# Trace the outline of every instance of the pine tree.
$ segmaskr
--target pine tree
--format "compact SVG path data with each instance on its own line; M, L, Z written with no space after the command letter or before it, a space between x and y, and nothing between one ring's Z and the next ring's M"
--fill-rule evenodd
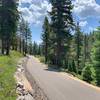
M83 40L83 67L85 67L85 64L87 60L88 52L88 36L85 34L84 33Z
M91 50L95 41L94 30L92 33L91 31L88 37L88 59L90 63L91 61Z
M31 41L31 36L32 38L31 33L31 31L29 27L29 23L22 18L20 22L19 23L19 28L18 26L19 30L18 28L19 34L20 37L21 35L20 39L20 43L23 43L22 44L23 50L23 54L26 55L27 52L28 54L28 48L27 47ZM20 47L20 49L21 49L21 48ZM20 44L20 45L21 45L21 44Z
M100 85L100 27L98 27L96 32L94 33L95 37L95 41L92 49L92 59L93 67L95 68L96 74L96 80L97 82L96 83L99 87Z
M2 3L0 7L0 28L1 26L0 31L1 31L0 34L1 32L2 47L2 54L4 54L4 50L5 50L7 55L9 55L10 48L11 44L12 37L14 37L17 30L17 25L18 17L17 2L14 0L9 0L11 1L7 0L1 0L2 2L0 3Z
M82 72L82 76L83 80L89 82L87 83L91 83L92 79L93 81L93 76L91 68L91 64L87 64L83 69Z
M49 50L48 52L49 44L49 39L50 29L50 25L47 17L46 16L44 21L43 28L43 32L42 37L44 49L45 61L46 64L48 61L48 54Z
M28 48L27 48L29 43L31 39L31 33L28 22L26 20L25 25L25 35L24 33L25 39L25 56L28 52Z
M83 54L82 55L83 49L82 51L83 47L83 33L80 31L79 22L76 27L75 36L74 34L75 40L75 48L76 46L75 50L76 54L76 59L75 57L76 61L77 70L80 74L81 69L82 71L82 66Z
M36 55L38 55L38 45L34 40L33 47L33 53L34 57Z
M43 54L43 52L41 44L39 44L38 47L38 55L42 56Z
M69 62L70 64L71 62L71 66L73 70L73 72L76 72L76 67L75 62L76 58L75 57L76 55L75 48L76 50L75 46L76 48L75 44L76 46L75 41L74 35L73 35L70 41L69 51L68 56L68 61L66 65L67 67Z
M60 65L58 66L62 65L62 63L65 58L66 54L68 54L69 42L71 36L70 32L70 28L71 29L73 25L72 10L73 6L72 8L71 0L50 0L50 1L52 5L52 11L50 12L51 20L51 24L53 31L55 35L55 43L53 43L57 45L56 46L55 51L56 51L54 55L56 55L56 65Z
M25 50L25 19L24 21L23 17L20 17L19 23L18 26L18 34L17 34L20 38L20 45L19 43L20 47L20 52L22 48L23 55L24 54Z
M32 48L33 50L32 45L33 47L32 41L30 41L27 46L27 54L33 55L32 54Z

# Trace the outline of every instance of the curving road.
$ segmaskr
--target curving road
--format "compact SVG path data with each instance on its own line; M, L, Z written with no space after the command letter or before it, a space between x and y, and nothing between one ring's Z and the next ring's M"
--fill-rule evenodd
M82 82L76 79L70 77L69 75L60 73L55 70L49 68L48 70L46 66L47 65L42 64L35 58L31 56L30 55L27 65L27 69L30 73L35 79L39 85L43 90L47 96L50 100L100 100L100 90Z

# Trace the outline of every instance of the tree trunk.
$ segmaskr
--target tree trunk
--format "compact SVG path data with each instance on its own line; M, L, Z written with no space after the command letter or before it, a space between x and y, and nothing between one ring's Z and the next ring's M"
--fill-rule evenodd
M20 38L20 47L18 48L21 50L19 50L21 54L22 45L22 42Z
M47 63L48 59L48 53L47 55L48 51L48 45L46 41L45 50L45 63Z
M10 51L10 42L9 38L6 42L6 55L9 55Z
M2 51L1 49L3 56L4 54L4 48L5 44L4 46L4 40L2 38Z
M25 55L25 40L23 38L23 55Z
M26 38L25 49L25 57L27 53L27 40Z
M58 38L57 45L57 64L59 68L61 65L61 52L62 54L61 47L61 40L62 39Z

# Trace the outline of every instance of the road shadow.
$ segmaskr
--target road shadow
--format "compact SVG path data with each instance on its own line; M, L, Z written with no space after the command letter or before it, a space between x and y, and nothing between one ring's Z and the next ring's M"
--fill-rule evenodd
M56 72L60 72L60 68L56 67L58 66L52 65L48 65L48 67L44 70L49 71Z

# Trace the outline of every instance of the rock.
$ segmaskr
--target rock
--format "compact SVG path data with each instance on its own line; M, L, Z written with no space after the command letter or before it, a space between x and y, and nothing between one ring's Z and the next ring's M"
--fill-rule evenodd
M21 68L18 68L17 71L20 72L21 72Z
M25 100L25 97L24 96L20 96L16 99L19 100Z
M17 88L16 94L17 93L19 95L23 95L23 96L28 94L28 90L27 92L26 90L21 88Z
M22 67L22 64L18 64L17 67L20 68Z
M36 100L29 94L27 95L25 95L25 100Z
M21 92L23 96L24 95L27 95L28 93L29 92L24 89L23 88Z
M17 81L16 92L18 95L18 96L17 100L34 100L32 94L34 92L30 93L30 91L25 87L26 85L24 84L28 84L27 83L26 79L24 75L25 75L24 72L24 68L23 67L24 65L22 64L26 63L26 59L22 59L18 64L17 66L17 70L15 74L15 77Z
M21 92L17 91L16 92L17 96L18 94L18 98L19 96L23 96L23 94Z
M29 94L24 96L20 96L16 99L19 100L36 100Z
M24 88L24 87L23 83L19 82L17 84L17 89L19 87L20 88Z
M21 67L16 70L19 72L24 72L24 68Z

